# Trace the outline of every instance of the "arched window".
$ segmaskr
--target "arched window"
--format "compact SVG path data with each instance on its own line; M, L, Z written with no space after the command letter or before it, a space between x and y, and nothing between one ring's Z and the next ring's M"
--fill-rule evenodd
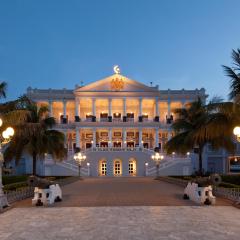
M134 176L136 176L136 160L134 158L130 158L129 161L129 175Z
M114 175L116 176L120 176L122 173L122 167L121 160L115 160L114 163Z
M106 160L100 160L99 165L99 175L102 176L106 176L107 174L107 164Z

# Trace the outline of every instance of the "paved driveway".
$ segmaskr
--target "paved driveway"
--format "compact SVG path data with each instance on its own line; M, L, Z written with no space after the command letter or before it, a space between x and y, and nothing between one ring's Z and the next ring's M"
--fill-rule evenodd
M63 201L54 205L56 207L77 207L100 206L194 206L196 204L188 200L182 200L183 192L183 187L162 181L158 181L151 178L142 178L138 177L136 178L92 178L86 179L69 184L63 187ZM25 206L31 206L31 201L28 199L16 205ZM217 200L218 205L229 205L229 202L222 199Z
M148 206L140 207L129 206L127 207L91 207L37 208L15 208L0 215L0 239L5 240L102 240L184 240L235 240L239 239L240 233L240 211L230 206L205 206L201 207L197 206Z
M232 240L239 239L240 233L240 210L230 206L197 206L190 201L186 201L182 199L183 188L172 184L147 178L92 178L76 182L63 187L63 201L54 205L54 207L31 207L31 199L25 200L17 204L16 207L0 215L0 240L53 240L57 239L64 240L136 240L153 240L157 239L168 240L190 240L194 239L201 240ZM218 205L229 205L229 203L221 199L218 199Z

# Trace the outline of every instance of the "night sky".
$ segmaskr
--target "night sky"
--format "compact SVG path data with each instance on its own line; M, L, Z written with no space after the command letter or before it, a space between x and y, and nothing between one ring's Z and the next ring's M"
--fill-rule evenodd
M216 95L227 98L229 90L229 79L225 76L221 64L232 65L231 50L240 47L240 33L239 28L240 0L203 0L199 1L187 0L176 1L144 0L75 0L53 0L49 1L45 0L38 1L28 0L0 0L0 81L8 82L7 100L15 98L25 93L28 86L40 88L73 88L82 81L86 84L113 74L112 65L119 64L123 75L148 85L152 82L159 85L160 89L192 89L205 87L211 98Z

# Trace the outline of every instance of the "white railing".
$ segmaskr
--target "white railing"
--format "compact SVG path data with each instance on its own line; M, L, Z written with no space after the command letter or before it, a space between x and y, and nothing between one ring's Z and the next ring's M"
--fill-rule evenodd
M240 188L226 188L214 186L213 189L214 193L217 195L222 196L236 202L240 203Z
M77 173L79 172L79 168L77 164L73 161L64 161L60 162L57 162L56 164L65 168L73 171ZM90 167L85 168L87 167L81 167L81 175L84 176L88 176L90 175L89 168Z
M180 158L182 159L171 158L167 158L167 159L162 161L159 166L159 171L163 170L163 169L176 165L174 164L183 163L190 163L191 161L191 159L189 158L184 159ZM152 166L154 167L147 167L147 176L151 176L156 174L156 166Z

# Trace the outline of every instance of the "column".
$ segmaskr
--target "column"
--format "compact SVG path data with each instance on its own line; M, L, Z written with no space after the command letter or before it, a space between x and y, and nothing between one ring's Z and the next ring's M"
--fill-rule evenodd
M155 131L155 147L159 147L159 128L156 128Z
M172 138L171 133L172 133L171 129L168 129L168 141Z
M112 130L110 127L108 132L109 140L109 147L112 147Z
M93 128L93 140L92 147L94 147L95 149L96 145L96 128Z
M139 128L139 147L142 147L143 146L142 141L142 128Z
M139 98L139 116L142 116L142 98Z
M126 116L126 97L124 97L123 100L123 116Z
M68 152L68 146L67 142L68 144L67 139L67 132L66 130L63 132L64 136L64 146L67 150Z
M167 117L169 118L171 114L171 101L172 100L168 99L168 108Z
M110 97L108 100L108 116L112 116L112 100Z
M155 102L155 116L159 116L159 99L160 98L156 97Z
M185 108L185 103L186 103L185 99L182 99L181 104L182 102L182 108Z
M127 129L123 128L123 147L125 148L127 146L126 141L126 130Z
M66 118L67 112L66 114L66 109L67 101L65 100L63 100L63 117Z
M76 128L76 148L79 149L80 149L80 133L78 128Z
M80 102L79 98L76 98L75 101L75 117L79 117L80 115Z
M96 100L94 97L92 100L92 115L95 116L96 116Z
M52 100L49 100L49 114L51 118L53 115L53 104Z

